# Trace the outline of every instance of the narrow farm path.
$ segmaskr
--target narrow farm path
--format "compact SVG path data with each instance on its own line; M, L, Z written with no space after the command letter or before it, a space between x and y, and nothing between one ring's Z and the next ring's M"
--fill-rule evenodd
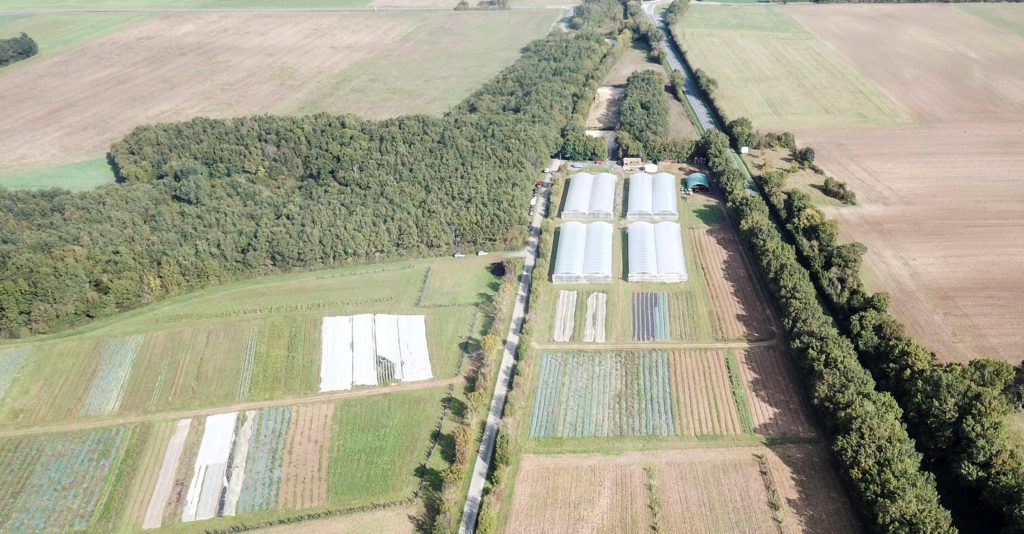
M508 335L505 344L496 386L486 421L486 425L476 461L459 528L459 534L474 534L486 478L493 453L499 423L505 406L509 383L514 362L514 355L518 347L520 333L525 315L525 308L529 298L532 282L532 273L536 260L541 223L549 201L551 174L545 174L545 186L537 195L538 201L529 229L524 265ZM553 159L548 168L558 168L562 162Z
M199 417L221 413L277 407L314 404L344 399L376 396L401 391L417 390L449 385L463 380L462 376L454 378L404 383L392 386L350 391L341 391L298 397L292 397L263 401L257 401L197 409L154 413L59 424L21 429L0 431L0 438L83 430L144 422Z

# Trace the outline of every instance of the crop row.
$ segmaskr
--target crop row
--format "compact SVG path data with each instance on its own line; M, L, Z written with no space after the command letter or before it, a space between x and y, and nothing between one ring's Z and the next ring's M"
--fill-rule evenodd
M281 470L284 458L285 446L291 415L291 407L278 407L259 411L248 451L242 489L237 508L239 514L271 509L277 504Z
M673 435L677 432L674 422L668 356L660 351L619 354L545 353L542 357L539 384L535 398L530 431L530 437L579 437L608 436Z
M124 426L71 435L37 436L0 442L0 465L4 466L0 473L0 532L35 532L85 530L88 526L106 477L127 432Z
M107 341L102 351L100 364L79 414L83 416L114 413L118 410L132 369L143 340L143 336L137 335L114 339Z
M669 328L669 300L667 292L638 292L633 294L633 307L632 328L634 341L664 341L670 339Z
M7 389L29 356L30 351L29 347L22 347L3 351L0 351L0 399L1 401Z

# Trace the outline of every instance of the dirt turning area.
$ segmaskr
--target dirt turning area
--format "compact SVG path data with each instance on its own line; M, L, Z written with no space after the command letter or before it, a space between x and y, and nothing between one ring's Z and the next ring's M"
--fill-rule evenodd
M1024 338L1024 238L1024 50L1024 34L1012 29L1012 19L999 26L981 16L989 6L917 5L786 6L786 12L841 54L916 118L916 126L884 128L832 128L796 130L799 142L816 147L819 162L829 173L849 182L861 201L861 206L830 210L840 219L844 236L867 244L866 275L872 288L893 293L892 307L913 334L949 362L987 356L1019 361ZM999 6L1024 15L1024 6Z

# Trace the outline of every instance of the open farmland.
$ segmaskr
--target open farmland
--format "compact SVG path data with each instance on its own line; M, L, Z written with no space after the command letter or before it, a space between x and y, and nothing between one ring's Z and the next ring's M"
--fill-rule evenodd
M0 349L0 365L15 367L0 403L0 425L16 428L65 422L82 417L114 417L229 405L242 401L271 400L319 393L321 362L321 325L323 317L337 314L380 313L425 316L429 370L439 380L454 376L461 344L478 311L470 296L482 301L492 297L496 279L488 269L500 256L480 258L434 259L354 267L272 277L213 288L96 323L80 330ZM467 274L463 283L428 290L433 302L450 304L421 307L416 304L419 293L431 284L428 269L438 274L464 259L457 267ZM132 364L119 356L117 341L130 338L139 344Z
M856 519L831 472L822 468L827 461L823 451L811 445L792 445L773 448L739 448L631 453L615 456L585 455L565 455L525 456L515 487L505 532L579 532L638 533L651 531L652 516L649 502L659 502L661 529L667 532L688 532L718 534L741 532L755 533L802 532L827 533L857 532ZM769 500L774 489L782 523L777 521ZM561 476L551 477L553 471Z
M761 128L789 128L804 126L901 124L911 122L907 114L882 91L839 54L789 17L781 8L773 6L695 6L677 25L688 59L718 81L716 96L728 118L746 116Z
M440 114L513 61L524 44L546 33L559 14L555 9L493 12L359 12L333 13L271 12L165 13L130 20L110 19L103 28L81 33L83 41L0 74L0 93L5 95L5 112L0 118L0 150L6 155L0 163L0 176L10 175L21 185L27 178L19 173L101 158L112 143L139 125L201 116L224 117L264 113L352 113L372 119L414 113ZM0 29L6 35L40 24L29 17L8 20ZM80 31L71 14L51 22ZM70 183L72 178L47 179L47 185ZM96 177L86 172L91 184Z
M848 181L860 200L860 206L829 211L841 221L844 237L864 242L869 250L864 262L870 287L892 293L892 309L913 335L948 361L987 356L1019 361L1019 347L1024 341L1024 270L1024 242L1019 237L1024 229L1024 186L1019 179L1024 160L1024 35L1007 26L1024 18L1023 6L971 6L967 11L954 6L926 5L857 9L864 6L839 6L835 11L788 7L786 12L843 55L911 113L918 123L916 127L864 129L839 128L797 129L797 139L818 149L818 162L831 174ZM1007 24L995 25L987 20L1005 13Z

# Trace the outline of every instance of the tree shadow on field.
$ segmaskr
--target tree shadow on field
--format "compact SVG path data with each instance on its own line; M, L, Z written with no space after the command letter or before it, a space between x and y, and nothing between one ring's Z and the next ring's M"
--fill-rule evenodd
M464 401L452 395L449 402L449 415L460 419L464 419L466 415L467 407Z
M453 434L445 434L443 433L439 435L437 446L439 453L444 461L449 464L454 464L456 459L455 444L455 439Z
M719 225L722 221L722 214L717 204L703 204L693 212L702 223L709 227Z

